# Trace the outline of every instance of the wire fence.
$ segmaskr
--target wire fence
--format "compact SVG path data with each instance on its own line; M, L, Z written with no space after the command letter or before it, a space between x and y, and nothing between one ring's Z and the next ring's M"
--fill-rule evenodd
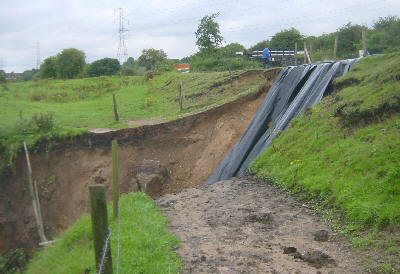
M98 274L102 274L104 265L108 258L107 256L107 252L112 233L111 228L108 228L108 232L105 243L104 244L102 252L102 258L100 263L98 267ZM117 249L116 268L116 273L119 274L119 268L120 248L120 203L118 200L118 209L117 228Z
M120 201L118 201L118 219L117 228L118 232L117 243L117 256L116 269L116 273L119 274L119 265L120 249Z
M107 258L106 254L108 249L109 242L111 237L111 230L112 229L108 228L108 232L105 243L103 247L102 254L102 258L100 263L98 267L98 274L100 274L103 272L103 268L105 261L106 263Z

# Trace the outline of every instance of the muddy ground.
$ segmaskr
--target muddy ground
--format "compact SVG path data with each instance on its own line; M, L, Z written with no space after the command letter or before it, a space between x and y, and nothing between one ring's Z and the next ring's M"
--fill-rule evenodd
M169 221L168 230L175 234L182 241L177 251L183 262L183 273L362 273L361 264L356 255L350 251L350 247L329 229L311 209L292 198L266 182L256 182L250 178L242 177L216 183L212 185L195 188L187 189L177 194L166 195L156 200L157 205Z

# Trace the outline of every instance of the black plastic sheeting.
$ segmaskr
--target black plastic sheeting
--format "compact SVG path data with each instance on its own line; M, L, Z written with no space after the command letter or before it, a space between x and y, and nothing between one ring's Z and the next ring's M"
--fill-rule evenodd
M286 67L280 72L276 80L270 89L247 130L220 164L205 184L207 185L236 176L243 174L247 169L251 162L268 147L272 140L276 138L280 132L284 130L292 119L299 116L305 109L312 106L321 100L329 84L335 77L343 75L349 71L351 67L359 60L359 58L336 62L322 62L309 65L304 65L293 67Z

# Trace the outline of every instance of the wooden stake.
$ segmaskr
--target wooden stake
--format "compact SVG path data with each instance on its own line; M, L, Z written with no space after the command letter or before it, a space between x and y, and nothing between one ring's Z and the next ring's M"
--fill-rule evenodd
M37 224L39 237L40 237L41 242L46 242L48 241L46 237L45 237L42 219L40 208L38 193L36 183L33 179L31 166L29 154L25 141L23 141L23 145L25 153L28 172L28 185L32 200L33 210L34 208L35 219Z
M116 140L112 140L112 182L113 202L113 214L115 219L117 219L119 215L119 206L118 208L119 201L119 197L120 193L119 188L119 181L118 172L119 168L118 157L118 144Z
M229 72L230 78L230 82L232 88L233 85L232 74L231 70L230 63L228 60L227 64Z
M366 57L367 55L366 40L366 38L365 29L362 29L362 43L363 53L363 57Z
M179 85L178 89L179 93L179 99L180 111L184 110L183 109L183 89L182 82L183 81L179 80Z
M337 57L337 53L338 39L338 35L335 36L334 49L334 59L338 58Z
M313 61L313 54L312 43L310 43L310 52L309 52L311 64Z
M304 52L305 58L307 58L309 64L311 64L311 61L308 51L307 52L306 42L304 42Z
M117 108L117 104L115 95L114 93L112 94L113 100L114 114L116 122L117 121L119 121L119 117Z
M295 44L295 45L294 60L295 58L294 62L295 60L295 66L297 66L297 41Z
M89 185L89 191L91 211L91 216L93 236L94 247L95 255L95 259L97 271L99 271L99 266L101 262L103 253L103 249L105 245L108 233L108 220L106 198L105 189L105 185ZM110 243L109 243L106 251L106 259L103 266L103 273L113 273L111 251Z

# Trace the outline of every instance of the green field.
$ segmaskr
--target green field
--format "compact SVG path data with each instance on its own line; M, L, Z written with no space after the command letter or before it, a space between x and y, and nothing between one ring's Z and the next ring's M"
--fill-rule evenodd
M127 127L128 121L153 118L157 120L164 121L175 119L183 115L200 111L233 100L238 97L257 90L265 82L265 78L261 76L237 82L232 87L229 83L229 72L200 73L191 73L181 74L173 72L157 75L151 80L146 80L141 76L125 76L99 77L83 79L61 80L44 80L8 83L0 86L0 173L8 166L12 166L16 154L21 148L21 144L24 139L29 147L33 147L40 139L69 138L93 128L102 128L115 129ZM178 85L182 82L184 96L183 111L180 110L178 99ZM113 109L112 92L116 95L120 122L115 121ZM233 77L239 75L245 71L234 71Z
M120 200L121 205L120 250L120 273L178 273L180 266L180 259L173 250L178 245L178 240L172 235L167 233L165 229L166 220L156 208L152 199L143 193L139 192L123 195ZM58 237L56 243L36 253L34 257L27 265L26 273L96 273L94 258L93 243L90 216L86 215ZM110 205L108 214L110 219L111 237L111 251L113 259L113 267L115 273L116 267L117 241L117 223L112 217L112 208Z
M216 73L189 73L185 74L169 73L155 76L153 80L146 81L140 76L123 77L119 76L66 80L44 80L10 83L0 88L0 100L1 112L0 131L9 130L20 120L20 110L24 118L29 118L36 113L53 113L57 123L62 126L87 129L92 127L121 128L127 125L122 120L129 120L159 117L170 119L176 118L183 113L192 112L215 104L219 104L250 88L255 88L263 82L261 77L252 83L248 83L244 86L236 86L232 88L228 85L219 88L217 84L229 80L229 72L218 72ZM178 85L181 79L186 98L183 112L180 112L177 99L178 95ZM111 93L116 94L120 118L122 122L118 123L114 121L112 98ZM238 71L233 74L237 75L244 71Z
M312 200L321 206L333 209L327 216L331 221L333 214L339 213L345 224L340 225L340 230L346 233L356 232L353 239L354 246L377 246L385 248L381 253L388 260L395 259L384 268L391 272L392 266L400 263L400 237L398 231L400 224L400 54L392 54L376 57L369 57L357 63L352 72L335 80L333 86L333 92L318 104L290 123L290 128L282 133L251 165L251 172L262 178L270 179L283 188L292 193L296 193L300 199ZM396 236L387 235L383 229L394 231ZM360 237L360 231L369 231L367 236Z

